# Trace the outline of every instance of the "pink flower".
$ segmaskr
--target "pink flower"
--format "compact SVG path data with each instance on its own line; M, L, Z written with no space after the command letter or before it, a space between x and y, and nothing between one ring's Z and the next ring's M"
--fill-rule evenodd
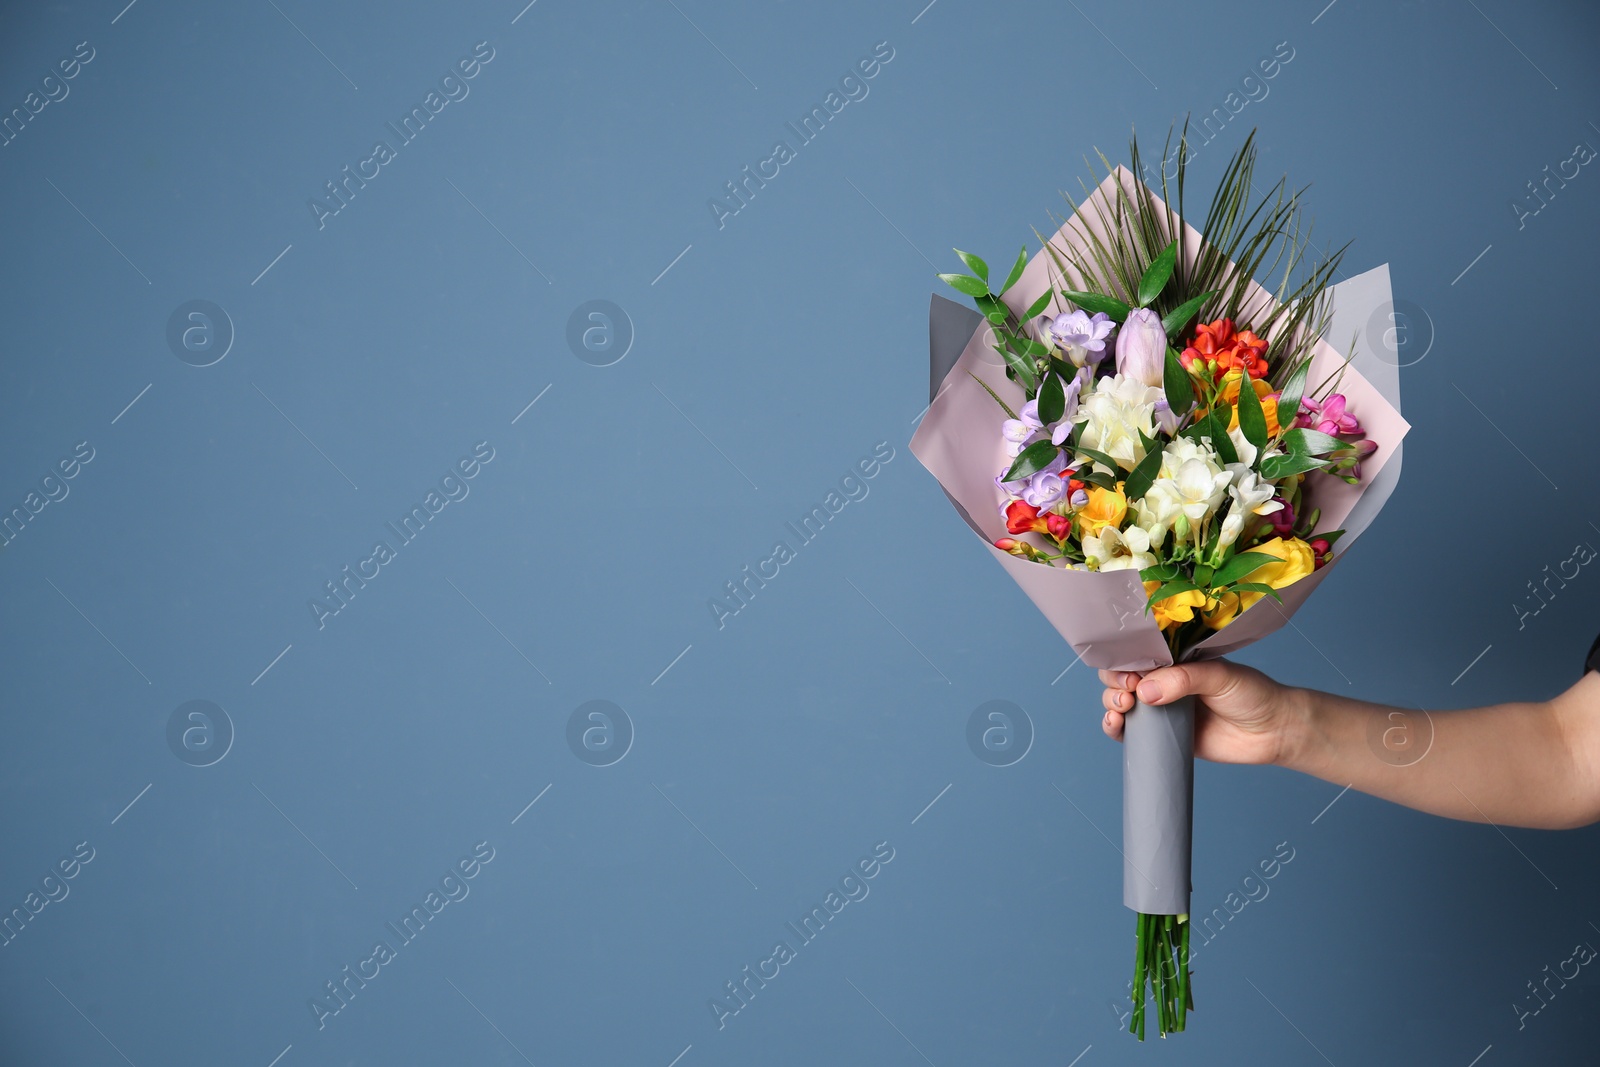
M1296 420L1297 425L1331 435L1362 433L1362 428L1355 416L1346 410L1346 399L1344 395L1336 393L1330 395L1320 403L1308 397L1303 397L1301 401L1301 411Z

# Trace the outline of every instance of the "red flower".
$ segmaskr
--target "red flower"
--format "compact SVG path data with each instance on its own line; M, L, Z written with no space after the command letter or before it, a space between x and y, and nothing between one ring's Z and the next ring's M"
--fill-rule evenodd
M1315 538L1310 543L1314 559L1314 569L1319 569L1331 559L1331 545L1329 541L1323 538Z
M1231 319L1223 318L1210 323L1196 325L1194 338L1179 356L1180 364L1192 373L1208 373L1215 380L1220 380L1228 371L1237 367L1253 378L1264 378L1269 370L1265 357L1267 342L1248 330L1236 331Z
M1072 527L1072 520L1066 516L1052 513L1045 516L1048 534L1059 542L1065 541L1071 533Z
M1014 534L1033 532L1043 533L1048 532L1047 520L1040 518L1039 509L1021 500L1015 500L1008 505L1005 510L1008 532Z

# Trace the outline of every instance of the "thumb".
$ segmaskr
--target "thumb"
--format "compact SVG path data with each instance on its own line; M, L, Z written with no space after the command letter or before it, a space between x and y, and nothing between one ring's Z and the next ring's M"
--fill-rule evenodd
M1235 666L1224 659L1189 663L1160 668L1147 673L1139 683L1136 691L1139 700L1150 705L1166 704L1188 695L1216 698L1225 696L1237 686L1238 680Z

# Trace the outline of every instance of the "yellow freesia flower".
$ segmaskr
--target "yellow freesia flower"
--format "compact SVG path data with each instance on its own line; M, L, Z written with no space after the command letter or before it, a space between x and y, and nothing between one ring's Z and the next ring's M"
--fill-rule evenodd
M1268 396L1274 392L1270 383L1264 379L1252 378L1251 383L1261 403L1269 435L1276 435L1279 431L1277 400L1275 396ZM1228 430L1238 429L1239 418L1237 405L1241 381L1241 372L1236 369L1228 372L1222 381L1222 400L1231 406L1231 415Z
M1188 622L1193 619L1195 609L1201 608L1207 603L1207 596L1200 590L1194 589L1165 598L1150 606L1152 613L1161 629L1166 630L1180 623ZM1163 583L1156 581L1143 582L1147 595L1153 594Z
M1311 574L1315 566L1315 555L1309 544L1298 538L1274 538L1246 550L1271 555L1277 561L1267 563L1245 576L1244 581L1269 585L1272 589L1282 589ZM1255 591L1236 592L1226 591L1206 602L1202 617L1208 627L1220 630L1267 594Z
M1089 487L1087 502L1075 512L1080 540L1094 534L1108 526L1120 528L1127 511L1127 502L1122 483L1118 482L1113 490L1095 486Z

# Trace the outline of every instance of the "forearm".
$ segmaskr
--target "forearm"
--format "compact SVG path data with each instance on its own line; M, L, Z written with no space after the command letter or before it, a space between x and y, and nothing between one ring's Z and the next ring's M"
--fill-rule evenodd
M1573 691L1547 703L1518 703L1458 711L1434 712L1386 707L1315 691L1294 689L1286 694L1292 724L1279 764L1410 807L1451 818L1525 827L1570 828L1600 820L1600 797L1588 759L1592 715L1581 715L1582 699L1574 707ZM1584 697L1592 697L1597 687L1586 680Z

